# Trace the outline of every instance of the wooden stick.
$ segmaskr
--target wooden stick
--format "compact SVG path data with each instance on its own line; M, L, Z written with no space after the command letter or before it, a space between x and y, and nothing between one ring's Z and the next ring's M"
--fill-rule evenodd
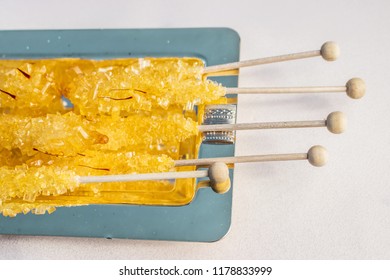
M301 160L307 160L314 166L321 166L325 165L328 156L325 148L321 146L317 145L310 148L307 153L276 154L262 155L242 156L230 157L208 158L200 159L178 160L175 161L175 166L206 166L211 165L217 162L221 162L227 164L245 163L254 162L284 161Z
M308 158L307 153L296 153L292 154L277 154L263 155L241 156L231 157L209 158L200 159L178 160L175 161L175 166L179 167L180 166L205 166L210 165L216 162L222 162L228 164L242 163L257 162L280 161L301 160L305 160Z
M333 42L327 42L322 45L320 50L309 51L284 55L263 58L231 63L205 67L204 72L205 74L218 72L223 71L236 69L244 67L266 64L278 62L294 60L314 57L318 56L322 56L325 60L332 61L336 60L339 55L339 48L337 44Z
M219 72L229 70L246 67L258 65L267 64L278 62L294 60L319 56L321 55L319 50L315 50L317 51L312 51L297 53L290 54L277 56L262 58L249 60L230 63L220 65L210 66L204 68L204 74L211 73Z
M186 178L197 178L208 177L210 178L211 186L217 193L225 193L230 187L229 173L226 163L260 162L269 161L307 160L314 166L321 166L325 164L327 160L327 150L321 146L312 146L307 153L286 154L266 155L232 157L186 160L179 160L175 161L175 166L211 165L208 170L187 171L177 172L146 173L136 174L120 174L112 175L90 176L77 176L77 181L81 184L96 183L119 182L124 182L152 180L164 180Z
M345 92L350 98L355 99L359 99L365 95L366 87L365 83L362 79L358 78L353 78L348 80L345 86L329 86L307 87L269 87L247 88L226 88L226 94L289 94L294 94L298 93L301 94L306 93Z
M208 176L208 170L199 170L197 171L170 172L153 173L131 174L104 175L100 176L81 176L77 177L78 182L82 184L91 183L119 182L143 181L148 180L164 180L186 178L199 178Z
M322 87L275 87L243 88L226 88L226 94L249 94L253 93L258 94L271 94L302 93L313 93L336 92L347 92L347 86L324 86Z
M164 180L186 178L200 178L209 176L209 170L199 170L197 171L169 172L153 173L131 174L106 175L96 176L78 176L77 179L80 184L96 183L119 182L141 181L150 180ZM231 157L209 158L202 159L180 160L175 161L175 167L184 166L208 166L217 163L242 163L257 162L280 161L303 160L307 160L309 157L309 153L294 153L292 154L277 154L263 155L243 156Z
M199 125L197 129L201 132L218 131L231 131L242 130L265 129L271 129L294 128L301 128L322 127L326 127L331 133L338 134L342 133L346 130L347 124L347 119L344 113L336 111L329 114L325 120L301 121L295 121L273 122L250 123L234 124L226 124L204 125Z
M120 182L142 181L157 180L164 180L186 178L196 178L209 177L210 181L209 182L210 187L217 193L221 194L225 193L230 189L231 185L228 166L224 163L218 161L211 164L208 170L189 171L177 172L146 173L140 174L121 174L113 175L91 176L78 176L77 179L80 184L97 183Z
M320 127L326 127L326 120L316 120L312 121L301 121L271 122L253 123L231 124L227 124L205 125L199 125L197 129L201 132L218 131L229 131L242 130L265 129L270 129L293 128L297 128Z

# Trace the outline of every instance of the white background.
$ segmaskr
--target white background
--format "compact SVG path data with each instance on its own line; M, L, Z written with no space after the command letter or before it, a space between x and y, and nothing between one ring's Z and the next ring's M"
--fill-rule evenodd
M235 170L235 184L232 227L228 235L217 243L194 243L49 237L0 236L0 258L11 259L201 259L260 259L388 259L390 255L390 152L390 91L388 87L390 75L390 1L342 1L338 0L316 1L303 0L289 1L203 1L94 1L90 0L30 1L0 0L0 29L63 29L98 28L232 27L241 35L241 59L245 59L318 49L324 41L333 40L340 44L342 54L338 62L328 63L319 58L261 66L242 70L240 78L240 86L287 86L342 85L353 76L363 77L367 84L367 95L361 100L350 100L343 93L311 96L243 96L239 98L238 122L323 119L330 111L341 110L349 116L349 129L344 135L333 135L323 129L238 132L237 155L285 152L305 152L311 145L321 144L329 148L330 160L326 167L315 168L304 162L248 164L237 166Z

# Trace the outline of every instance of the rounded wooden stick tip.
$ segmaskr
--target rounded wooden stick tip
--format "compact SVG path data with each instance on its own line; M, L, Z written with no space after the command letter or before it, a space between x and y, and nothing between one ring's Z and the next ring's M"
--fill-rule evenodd
M344 132L346 130L347 126L347 119L344 113L342 112L337 111L331 113L327 116L326 123L327 129L332 133L336 134L340 134Z
M308 160L313 166L320 167L325 165L328 159L328 154L327 150L323 147L319 145L317 145L310 148L307 154L308 154Z
M340 54L340 49L337 43L332 41L328 41L323 44L320 51L321 55L325 60L330 61L336 61Z
M215 162L209 167L208 174L210 181L210 185L214 192L221 194L228 192L231 186L231 185L228 166L224 163L220 162Z
M365 81L360 78L353 78L349 80L346 85L346 91L348 96L354 99L358 99L362 98L365 94L366 88Z

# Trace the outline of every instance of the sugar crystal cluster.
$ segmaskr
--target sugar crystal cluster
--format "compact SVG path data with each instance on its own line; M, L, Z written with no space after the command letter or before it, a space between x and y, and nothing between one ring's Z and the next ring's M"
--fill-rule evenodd
M142 58L140 59L122 59L111 62L103 61L78 61L68 66L62 81L64 95L72 100L77 110L83 115L99 114L120 115L139 110L150 111L156 108L168 109L171 105L177 105L186 110L193 110L195 105L207 103L214 101L225 95L225 91L223 87L209 80L203 78L202 74L204 65L200 59L160 58Z
M181 179L182 184L165 181L120 183L78 184L77 176L162 172L174 170L174 159L196 157L199 144L197 106L216 102L226 94L223 86L203 78L203 62L195 58L134 58L99 61L80 59L0 60L0 214L13 217L19 213L32 213L37 214L52 213L56 207L86 205L94 203L124 203L160 205L178 205L194 195L193 179ZM62 97L67 98L73 104L73 108L64 107Z
M36 61L32 62L24 61L14 61L0 60L0 112L5 113L11 112L24 115L33 116L37 116L62 111L62 106L61 93L57 90L55 81L57 65L54 61Z

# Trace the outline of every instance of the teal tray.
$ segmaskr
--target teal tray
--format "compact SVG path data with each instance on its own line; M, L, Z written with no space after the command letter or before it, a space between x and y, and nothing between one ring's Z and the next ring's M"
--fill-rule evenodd
M213 242L221 239L229 230L231 221L232 201L232 189L224 195L217 195L208 188L199 190L195 198L189 205L178 207L167 207L123 205L93 205L81 207L59 208L52 214L39 216L31 214L22 215L12 218L0 216L0 234L35 235L114 238L191 241ZM121 57L168 56L185 56L202 58L209 65L238 61L239 57L239 36L235 31L225 28L204 28L202 29L133 29L111 30L52 30L20 31L0 31L0 58L5 59L57 57L80 57L102 59ZM207 145L203 144L198 157L234 156L234 145ZM226 86L235 87L238 82L238 77L222 77L215 80ZM231 169L230 176L233 183L233 173Z

